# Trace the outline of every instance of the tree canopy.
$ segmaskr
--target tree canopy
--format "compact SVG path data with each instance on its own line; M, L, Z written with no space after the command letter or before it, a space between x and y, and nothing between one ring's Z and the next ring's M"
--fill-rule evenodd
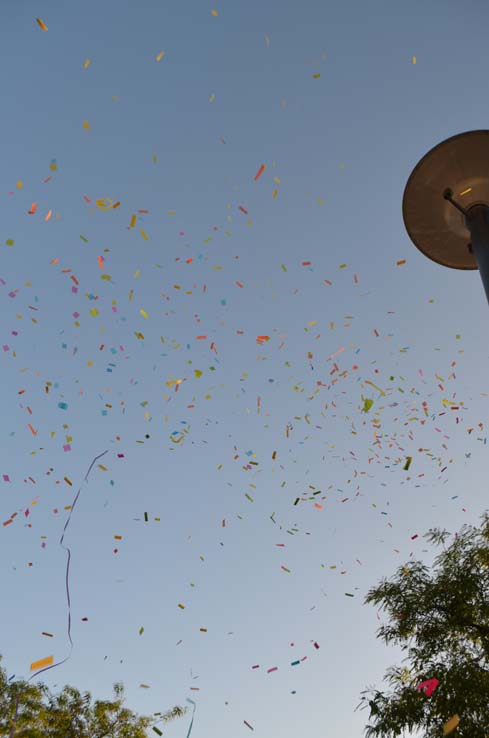
M460 738L487 738L489 734L489 512L484 512L480 528L464 525L447 548L444 544L451 535L447 530L431 529L424 536L432 545L443 545L443 551L434 559L432 571L420 561L412 561L400 567L391 580L384 579L367 593L364 603L379 606L389 616L390 622L381 626L376 635L387 644L396 643L407 653L404 667L389 667L384 678L391 688L387 694L374 688L366 689L357 708L370 708L370 723L365 728L366 738L391 738L405 734L405 730L431 738L451 734Z
M178 706L164 712L157 712L150 716L138 715L125 706L124 688L122 683L114 684L114 700L93 700L90 692L81 693L77 688L67 685L58 693L54 694L42 683L30 683L24 680L8 681L5 669L0 666L0 736L8 736L15 722L15 738L147 738L150 727L156 735L163 735L158 725L185 715L186 709ZM15 717L17 698L18 704L17 721Z

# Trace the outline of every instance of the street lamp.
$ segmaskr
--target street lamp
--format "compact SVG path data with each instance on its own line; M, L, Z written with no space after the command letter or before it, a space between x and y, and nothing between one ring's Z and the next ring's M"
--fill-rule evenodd
M404 223L409 236L418 249L435 262L456 269L472 270L479 269L488 302L489 298L489 130L477 130L462 133L447 139L430 150L415 166L406 184L402 206Z

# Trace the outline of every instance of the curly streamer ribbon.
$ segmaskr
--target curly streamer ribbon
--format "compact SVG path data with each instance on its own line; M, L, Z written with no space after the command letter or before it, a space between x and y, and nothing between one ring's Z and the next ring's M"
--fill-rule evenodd
M27 680L28 682L39 674L62 664L66 662L71 656L73 648L73 642L71 636L71 606L69 586L69 572L70 568L71 552L69 548L63 545L64 537L68 526L70 522L73 511L80 495L83 484L88 481L88 478L95 463L109 451L107 450L94 458L75 497L74 501L65 524L62 535L60 539L60 545L67 551L68 555L65 579L68 610L68 626L67 631L70 644L70 650L68 656L59 662L50 665L37 671ZM9 738L14 738L14 734L17 722L20 694L16 697L16 705L13 723L9 734Z
M188 698L187 697L186 701L194 706L192 717L189 728L186 738L190 738L191 733L193 725L196 708L196 703L192 700Z

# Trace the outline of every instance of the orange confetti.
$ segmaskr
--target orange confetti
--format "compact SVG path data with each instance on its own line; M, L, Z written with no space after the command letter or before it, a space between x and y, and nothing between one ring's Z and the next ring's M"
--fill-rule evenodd
M399 266L405 264L406 264L406 260L402 259L404 260L400 260L396 262L396 265Z
M51 665L54 661L54 656L50 656L35 662L31 663L30 670L33 671Z
M48 31L48 27L45 24L40 18L36 18L36 20L40 28L44 31Z
M37 435L37 431L35 430L31 424L28 424L28 428L29 428L31 432L34 436Z
M49 221L52 215L52 210L49 210L46 216L45 215L45 220L46 222Z
M257 181L263 173L264 172L266 167L265 166L263 163L259 168L254 178L254 181Z
M97 259L99 266L102 271L104 270L103 259L103 257L102 256L98 256Z
M207 339L207 336L205 335L200 335L196 336L196 339L199 340L203 340Z
M256 342L260 344L264 342L268 342L270 339L270 337L265 335L261 335L263 336L259 336L256 338Z
M35 202L33 202L31 206L31 208L28 212L28 214L35 214L35 213L37 209L37 203Z

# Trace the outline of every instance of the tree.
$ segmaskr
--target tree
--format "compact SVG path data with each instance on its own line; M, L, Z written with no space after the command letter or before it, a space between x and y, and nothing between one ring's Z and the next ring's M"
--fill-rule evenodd
M186 708L176 707L163 713L159 712L151 716L140 716L124 706L124 688L121 682L114 684L114 700L97 700L93 703L90 692L81 693L77 688L67 685L57 694L53 694L44 683L33 684L22 680L9 682L5 671L0 665L0 737L9 736L13 725L15 738L147 738L147 730L152 727L156 735L162 735L162 731L157 727L159 723L166 723L185 714ZM14 719L18 700L17 720Z
M404 730L422 734L424 738L437 738L452 731L459 715L459 724L455 735L461 738L489 738L489 512L484 512L480 529L465 524L447 549L444 543L451 534L446 530L430 529L424 537L432 544L444 546L443 551L434 559L432 575L421 561L410 562L399 568L391 581L384 579L367 593L364 603L378 605L389 615L390 623L381 626L376 634L386 642L399 644L408 655L402 660L409 663L407 667L389 667L384 678L392 688L388 694L372 688L365 690L357 708L370 708L370 724L365 727L366 738L393 738L404 734ZM431 695L420 683L434 679L439 680ZM453 724L443 727L454 716Z

